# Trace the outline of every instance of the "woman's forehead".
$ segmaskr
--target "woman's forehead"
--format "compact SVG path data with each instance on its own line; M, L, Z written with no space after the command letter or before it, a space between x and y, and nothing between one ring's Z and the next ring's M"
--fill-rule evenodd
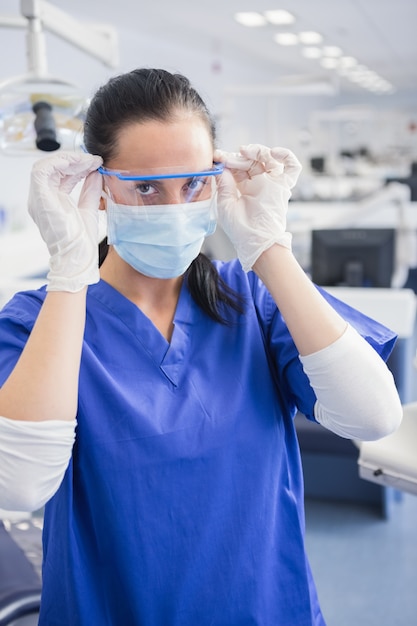
M135 170L155 168L183 167L191 171L197 171L205 169L212 164L214 147L207 126L199 117L188 115L172 121L149 120L145 122L134 122L121 129L118 135L117 150L113 158L106 163L106 167L127 170Z

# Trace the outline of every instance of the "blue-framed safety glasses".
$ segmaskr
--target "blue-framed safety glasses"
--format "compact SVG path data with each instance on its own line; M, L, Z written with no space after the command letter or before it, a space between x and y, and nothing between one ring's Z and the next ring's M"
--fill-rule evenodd
M97 170L103 175L105 191L116 203L130 206L141 205L157 205L195 202L211 198L216 191L216 177L224 171L224 163L214 163L210 169L194 172L182 167L155 168L143 169L139 172L124 170L115 170L101 167Z

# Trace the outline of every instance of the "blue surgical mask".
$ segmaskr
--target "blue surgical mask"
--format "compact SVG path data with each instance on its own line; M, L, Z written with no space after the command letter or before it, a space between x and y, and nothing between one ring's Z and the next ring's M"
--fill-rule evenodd
M117 204L107 195L107 215L108 243L112 245L121 258L139 272L147 276L164 279L177 277L183 274L200 252L204 239L215 231L217 214L216 193L210 199L182 204L165 205L129 206Z

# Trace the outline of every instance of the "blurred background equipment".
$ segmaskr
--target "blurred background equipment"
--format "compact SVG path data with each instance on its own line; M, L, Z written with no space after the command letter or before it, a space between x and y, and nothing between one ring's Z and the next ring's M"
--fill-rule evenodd
M51 32L99 60L109 67L114 68L118 65L118 56L116 31L110 26L87 26L75 20L63 11L43 0L20 0L21 18L0 17L0 26L26 29L27 73L0 81L0 149L7 154L27 154L37 150L51 151L63 148L74 149L81 141L83 115L87 102L85 95L77 86L60 78L52 76L48 73L44 29Z

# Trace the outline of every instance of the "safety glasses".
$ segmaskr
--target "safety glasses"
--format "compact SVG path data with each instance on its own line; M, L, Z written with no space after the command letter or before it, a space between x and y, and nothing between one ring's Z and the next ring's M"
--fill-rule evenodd
M114 170L103 167L99 167L98 170L102 175L109 176L114 176L121 180L136 180L140 181L147 180L187 178L214 176L221 174L224 169L224 163L214 163L212 168L197 172L186 172L182 171L178 168L162 168L159 170L145 170L149 173L137 173L126 170Z
M186 170L182 167L158 168L150 168L137 172L125 170L115 170L101 167L97 170L103 175L106 192L116 203L131 206L156 205L173 204L195 202L211 198L216 189L216 182L215 177L223 172L225 166L221 163L214 163L212 168L196 172Z

